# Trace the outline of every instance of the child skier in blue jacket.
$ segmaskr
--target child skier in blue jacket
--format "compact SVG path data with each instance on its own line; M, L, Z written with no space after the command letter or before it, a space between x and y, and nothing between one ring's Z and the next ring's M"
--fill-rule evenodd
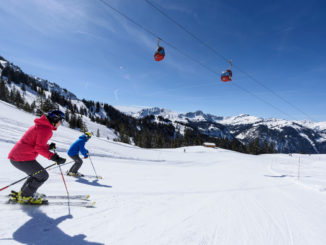
M81 158L79 156L79 151L83 155L85 159L88 158L89 154L88 150L85 147L85 143L91 138L92 134L93 133L87 132L84 133L84 134L80 136L78 140L73 143L70 147L68 151L68 155L75 161L74 165L73 165L67 174L67 175L71 176L75 176L78 177L83 176L82 174L78 173L78 171L80 168L83 162Z

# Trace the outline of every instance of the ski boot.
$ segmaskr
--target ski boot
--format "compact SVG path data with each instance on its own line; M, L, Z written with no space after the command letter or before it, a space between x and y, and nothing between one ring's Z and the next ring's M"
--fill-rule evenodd
M9 193L9 197L11 197L11 200L16 201L17 201L18 197L18 192L17 192L13 190L12 190L10 194ZM42 197L40 198L45 198L46 196L45 194L36 192L33 196L38 198Z
M38 205L45 204L49 201L43 199L43 197L42 197L38 195L40 194L36 193L31 196L23 196L21 195L21 191L19 191L17 197L17 202L21 204L27 204Z
M69 176L78 177L84 177L84 175L78 172L77 173L71 172L67 172L68 177Z

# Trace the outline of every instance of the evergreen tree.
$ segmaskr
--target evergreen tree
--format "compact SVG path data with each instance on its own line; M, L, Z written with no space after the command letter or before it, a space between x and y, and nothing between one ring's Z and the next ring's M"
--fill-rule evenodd
M13 104L15 104L16 101L15 100L16 91L15 86L12 86L12 89L10 90L9 97L9 102Z
M144 131L141 132L141 137L140 146L146 148L151 148L152 144L151 143L151 136L149 132L144 130Z
M31 86L31 89L35 91L36 93L37 91L37 86L36 82L33 82Z
M184 139L183 141L185 146L193 145L192 144L192 130L188 129L187 128L184 132Z
M128 143L130 143L130 138L129 138L125 124L121 123L119 125L119 129L120 141L126 143L130 144Z
M80 129L80 131L84 131L82 130L83 128L83 122L80 116L77 116L76 121L76 125L77 123L76 127Z
M155 140L154 147L157 148L163 148L164 142L163 136L161 134L157 134L156 136L155 134Z
M85 132L88 131L86 124L83 122L82 117L83 116L75 116L75 128L79 128L81 132Z
M70 120L70 114L68 109L66 109L65 114L65 119L68 123Z
M259 138L257 138L251 143L251 147L250 151L251 153L256 155L260 153L260 145Z
M42 104L40 109L45 113L51 111L49 110L53 110L55 107L50 99L45 99L45 100Z
M232 144L231 148L233 151L237 151L238 149L238 147L237 140L235 139L232 140Z
M265 139L263 143L263 146L262 153L269 153L269 146L267 140Z
M77 107L75 103L73 106L73 109L74 113L79 113L78 107Z
M130 144L130 139L128 135L124 134L122 135L120 135L120 141L124 143Z
M200 135L197 135L194 141L194 145L202 145L203 143L201 138Z
M9 91L7 87L5 82L2 80L0 80L0 100L2 100L8 102L9 96Z
M100 137L100 132L98 128L97 130L96 137Z
M32 110L28 102L25 102L22 108L24 110L28 112L32 112Z
M77 122L76 121L76 117L74 113L72 113L69 121L69 127L73 129L76 128Z
M15 105L19 108L23 108L24 104L25 103L23 98L18 90L17 89L14 93L14 101Z
M275 153L276 152L275 147L273 142L271 142L269 146L269 153Z
M31 112L33 113L36 107L36 104L34 100L30 106Z
M98 101L96 104L96 113L99 113L100 109L100 103Z
M23 92L27 92L26 91L25 83L24 85L23 83L21 88Z

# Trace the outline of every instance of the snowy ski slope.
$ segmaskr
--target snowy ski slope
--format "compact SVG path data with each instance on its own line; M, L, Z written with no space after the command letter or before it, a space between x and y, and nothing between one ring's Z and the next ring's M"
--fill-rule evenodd
M0 192L1 197L0 226L0 244L30 244L97 245L101 244L120 245L202 245L206 244L251 245L326 245L326 155L297 155L289 156L283 154L252 156L221 149L210 149L199 146L174 149L144 149L94 136L86 146L92 154L92 160L99 175L103 176L103 180L66 178L70 194L90 194L92 200L96 200L96 208L71 207L71 216L67 206L47 206L35 207L4 204L6 200L4 196L12 189L18 190L22 183ZM1 101L0 102L0 151L1 162L0 189L25 175L13 167L6 157L15 143L32 124L35 117ZM56 143L60 155L68 158L66 152L70 144L80 136L79 132L62 126L54 134L52 141ZM49 171L51 178L38 190L48 195L65 195L66 193L58 168ZM80 171L86 174L94 174L90 161L86 158ZM45 167L53 163L39 156L38 161ZM300 178L297 177L300 158ZM63 167L66 171L71 165Z

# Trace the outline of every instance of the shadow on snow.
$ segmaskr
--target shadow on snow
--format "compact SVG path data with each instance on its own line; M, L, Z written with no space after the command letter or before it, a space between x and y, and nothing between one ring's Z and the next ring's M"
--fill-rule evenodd
M287 175L263 175L267 177L278 178L283 178L289 176ZM289 177L293 177L295 176L291 176Z
M294 175L263 175L266 177L278 178L293 177L298 177ZM309 178L312 176L301 176L304 177Z
M94 186L99 187L113 188L111 187L113 186L101 184L97 181L100 181L96 179L96 180L91 181L85 178L81 177L77 178L76 182L80 183Z
M43 244L51 245L55 245L59 244L64 245L72 245L76 244L85 245L104 245L103 243L91 242L85 240L86 235L82 234L71 236L63 232L58 226L62 222L67 219L71 219L74 217L71 215L67 215L59 217L55 219L48 216L44 213L36 206L23 206L22 210L32 218L16 230L13 234L13 239L18 242L25 244L32 245L45 245Z

